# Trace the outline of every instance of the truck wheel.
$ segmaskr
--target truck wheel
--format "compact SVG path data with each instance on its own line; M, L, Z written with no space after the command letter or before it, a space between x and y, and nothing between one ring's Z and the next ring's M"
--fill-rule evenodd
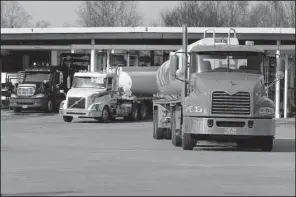
M172 144L176 147L180 147L182 144L182 140L180 135L176 135L176 133L180 133L181 132L177 129L176 129L172 131Z
M164 129L165 137L165 139L171 140L172 138L172 132L170 128L166 128L168 129Z
M139 115L138 111L139 111L137 107L138 106L133 104L132 107L131 113L127 116L123 118L125 119L123 120L130 121L137 121L139 119Z
M22 108L18 107L17 107L13 109L15 113L21 112L22 110Z
M159 111L155 110L153 116L153 138L159 140L159 139L163 139L164 133L163 129L162 128L158 128L158 112Z
M47 103L46 108L46 112L51 113L54 111L54 104L52 100L48 100Z
M73 118L72 116L63 116L64 123L65 122L72 122Z
M273 148L273 138L271 137L267 137L263 139L262 140L260 144L260 149L265 152L271 152Z
M106 105L103 109L102 114L102 118L101 119L103 123L106 123L110 121L110 111L108 107Z
M141 120L145 120L147 116L147 108L145 104L141 104L139 107L139 119Z
M236 142L238 148L244 149L248 148L252 148L250 146L250 140L240 140Z
M195 141L192 137L191 134L185 133L184 132L182 139L182 146L183 150L193 150L193 149L195 145Z

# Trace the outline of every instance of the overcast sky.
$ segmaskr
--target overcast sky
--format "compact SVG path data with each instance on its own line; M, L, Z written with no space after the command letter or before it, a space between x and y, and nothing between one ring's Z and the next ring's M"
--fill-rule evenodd
M32 15L34 22L38 20L46 20L50 21L51 25L55 27L62 26L66 23L73 25L73 24L77 24L77 16L75 12L81 2L82 1L19 1L20 3L25 9L28 13ZM159 14L162 9L171 8L175 6L179 1L138 1L138 8L139 12L143 14L144 20L144 24L147 25L152 21L160 18L160 14Z

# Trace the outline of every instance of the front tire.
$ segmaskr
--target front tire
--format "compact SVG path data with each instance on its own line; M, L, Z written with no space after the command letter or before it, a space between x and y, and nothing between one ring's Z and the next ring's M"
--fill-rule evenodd
M54 102L52 100L48 100L47 103L46 107L45 112L50 113L52 113L54 110Z
M271 152L273 148L273 138L269 137L267 137L263 139L262 140L260 144L260 149L265 152Z
M63 116L64 123L65 122L72 122L73 118L72 116Z
M22 108L18 107L17 107L13 109L15 113L20 113L22 110Z
M101 121L104 123L108 123L110 120L110 111L108 107L106 106L103 108Z
M183 150L193 150L194 146L195 146L195 142L194 138L190 135L192 134L184 133L182 139L182 146Z

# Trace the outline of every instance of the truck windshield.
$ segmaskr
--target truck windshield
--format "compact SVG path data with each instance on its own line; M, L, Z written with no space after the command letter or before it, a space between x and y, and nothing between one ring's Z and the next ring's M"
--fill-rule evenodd
M204 52L202 53L193 53L192 58L192 71L197 73L206 72L241 72L258 74L262 74L263 61L263 57L261 53L257 52Z
M106 84L104 80L100 77L74 77L72 85L73 88L106 88Z
M25 73L24 82L43 82L45 80L50 80L50 75L51 77L50 73Z

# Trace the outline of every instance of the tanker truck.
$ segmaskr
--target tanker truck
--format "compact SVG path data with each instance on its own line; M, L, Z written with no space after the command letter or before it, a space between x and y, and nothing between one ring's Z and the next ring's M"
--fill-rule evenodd
M152 104L153 94L157 92L156 77L156 71L151 69L151 71L142 69L134 70L130 70L127 72L123 71L122 67L110 68L109 69L101 72L86 72L84 71L75 73L71 89L67 92L66 100L60 104L60 112L65 122L71 122L75 116L75 118L93 118L101 122L107 123L118 117L122 117L126 120L130 120L134 121L138 120L142 120L146 118L150 108L152 114Z
M246 42L246 45L239 45L235 30L230 29L226 38L216 38L214 29L204 31L204 38L187 46L187 28L185 24L183 27L183 48L170 55L170 59L162 65L160 67L157 72L157 83L159 90L157 97L153 101L153 139L171 139L174 146L182 146L183 150L192 150L198 141L235 142L238 148L252 148L259 149L263 151L271 151L273 147L273 143L275 132L275 122L274 118L275 106L272 100L267 97L266 90L270 87L277 81L283 79L283 73L280 71L276 73L276 79L270 84L264 84L264 64L263 59L264 55L264 51L255 47L251 41ZM213 37L206 37L211 30Z

